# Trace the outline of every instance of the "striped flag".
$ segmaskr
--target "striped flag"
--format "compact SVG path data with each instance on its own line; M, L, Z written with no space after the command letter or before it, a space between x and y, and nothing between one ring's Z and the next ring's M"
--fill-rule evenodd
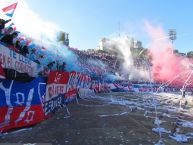
M2 9L6 16L7 15L8 17L12 17L17 6L18 2L17 2L15 3L14 3Z

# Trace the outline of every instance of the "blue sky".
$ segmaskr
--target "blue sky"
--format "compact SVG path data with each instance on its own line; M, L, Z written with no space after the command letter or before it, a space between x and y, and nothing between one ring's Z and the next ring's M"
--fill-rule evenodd
M131 35L138 39L142 41L144 46L146 46L148 42L147 36L143 29L143 25L144 19L156 25L160 25L167 32L169 28L173 28L177 30L177 39L174 43L176 48L183 52L187 52L193 49L193 20L192 16L193 10L193 0L54 0L25 0L31 9L35 12L44 20L53 22L70 34L70 45L82 49L95 48L100 38L118 34L118 23L120 20L121 32Z

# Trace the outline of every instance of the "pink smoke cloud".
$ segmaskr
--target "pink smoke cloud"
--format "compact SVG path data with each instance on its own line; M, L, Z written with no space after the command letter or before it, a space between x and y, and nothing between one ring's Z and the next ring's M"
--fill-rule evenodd
M169 39L163 30L160 26L154 26L149 23L150 22L145 22L145 29L148 34L150 38L149 49L148 48L151 59L152 66L151 71L152 77L154 81L164 83L170 80L174 79L171 84L177 86L183 86L186 80L190 74L193 68L189 68L192 61L184 57L173 54L172 44L171 43ZM188 82L189 84L193 79L193 74ZM192 82L189 86L193 86Z

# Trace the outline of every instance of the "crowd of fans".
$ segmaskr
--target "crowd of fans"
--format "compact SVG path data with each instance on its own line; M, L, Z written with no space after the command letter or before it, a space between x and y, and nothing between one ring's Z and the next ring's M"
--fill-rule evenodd
M15 29L10 26L6 27L5 26L6 24L11 21L10 19L5 21L6 20L0 19L0 41L6 45L8 45L8 47L21 54L25 56L28 54L29 54L29 52L26 45L22 45L18 39L17 36L18 38L18 32L14 30Z
M109 74L116 75L117 71L120 75L121 73L121 60L115 55L117 54L110 53L100 50L96 50L92 49L92 50L83 51L73 48L68 47L71 52L77 56L77 60L78 61L74 62L78 69L80 67L79 71L90 75L91 76L102 76L105 74ZM36 45L30 45L32 44L30 39L25 37L23 38L21 33L20 33L10 26L4 27L12 20L6 20L0 19L0 43L13 50L17 52L35 62L38 64L42 65L41 61L45 56L41 53L36 53L40 51L37 49L41 49L43 48ZM49 75L50 70L66 71L66 63L64 59L61 63L61 61L56 60L53 58L44 65L44 70L39 74L46 77ZM134 66L138 69L150 70L149 69L150 64L149 62L146 58L140 57L134 57L133 60Z
M120 63L118 60L116 55L108 53L104 51L98 50L99 51L93 50L81 51L77 49L73 48L69 48L69 50L73 53L77 55L77 61L76 63L77 67L81 68L82 72L92 75L103 75L106 73L110 74L115 75L115 73L120 71L119 64ZM28 45L30 44L32 40L28 38L24 37L22 37L22 34L15 30L13 27L9 26L5 27L7 23L8 23L12 20L6 20L0 19L0 43L15 51L35 62L41 65L41 61L45 57L42 53L37 53L38 49L42 49L41 48L35 45ZM51 60L45 65L44 66L44 70L41 75L47 76L48 75L50 70L54 70L65 71L66 69L66 65L65 61L61 62L60 62L56 60ZM134 59L134 65L138 68L142 67L147 70L147 62L144 60L137 58L138 59Z
M54 70L65 71L66 67L66 65L65 61L61 62L60 62L56 60L51 60L45 65L46 64L41 64L41 59L45 59L43 58L47 56L44 56L43 53L38 53L41 51L41 47L32 43L32 39L26 37L19 32L13 27L13 23L9 23L11 22L11 19L8 20L0 19L0 43L10 49L24 56L38 64L44 66L44 69L40 74L44 76L48 76L50 70Z
M115 55L107 53L108 52L94 50L82 51L74 48L70 48L71 51L78 56L78 66L85 68L94 74L96 74L100 75L105 73L114 74L118 71L118 67L115 66L117 66L116 61L117 63L117 59Z
M96 50L92 49L93 50L82 51L74 48L70 48L71 51L78 56L78 58L77 65L82 68L86 69L85 71L91 74L95 74L100 75L108 74L115 75L115 77L117 73L120 74L122 73L122 66L123 60L119 58L118 57L116 54L110 53L100 50ZM149 60L143 57L135 57L137 58L133 58L133 63L136 68L142 70L150 71L150 65Z

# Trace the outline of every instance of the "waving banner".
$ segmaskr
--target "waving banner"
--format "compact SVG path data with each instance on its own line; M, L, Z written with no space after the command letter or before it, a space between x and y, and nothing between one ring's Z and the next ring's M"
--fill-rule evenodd
M43 79L42 78L38 78L33 81L29 83L20 83L15 81L1 80L0 85L0 95L1 99L0 104L0 132L5 131L6 131L13 128L17 128L34 125L35 124L39 122L43 121L44 117L43 109L41 99L43 95L45 95L45 84Z

